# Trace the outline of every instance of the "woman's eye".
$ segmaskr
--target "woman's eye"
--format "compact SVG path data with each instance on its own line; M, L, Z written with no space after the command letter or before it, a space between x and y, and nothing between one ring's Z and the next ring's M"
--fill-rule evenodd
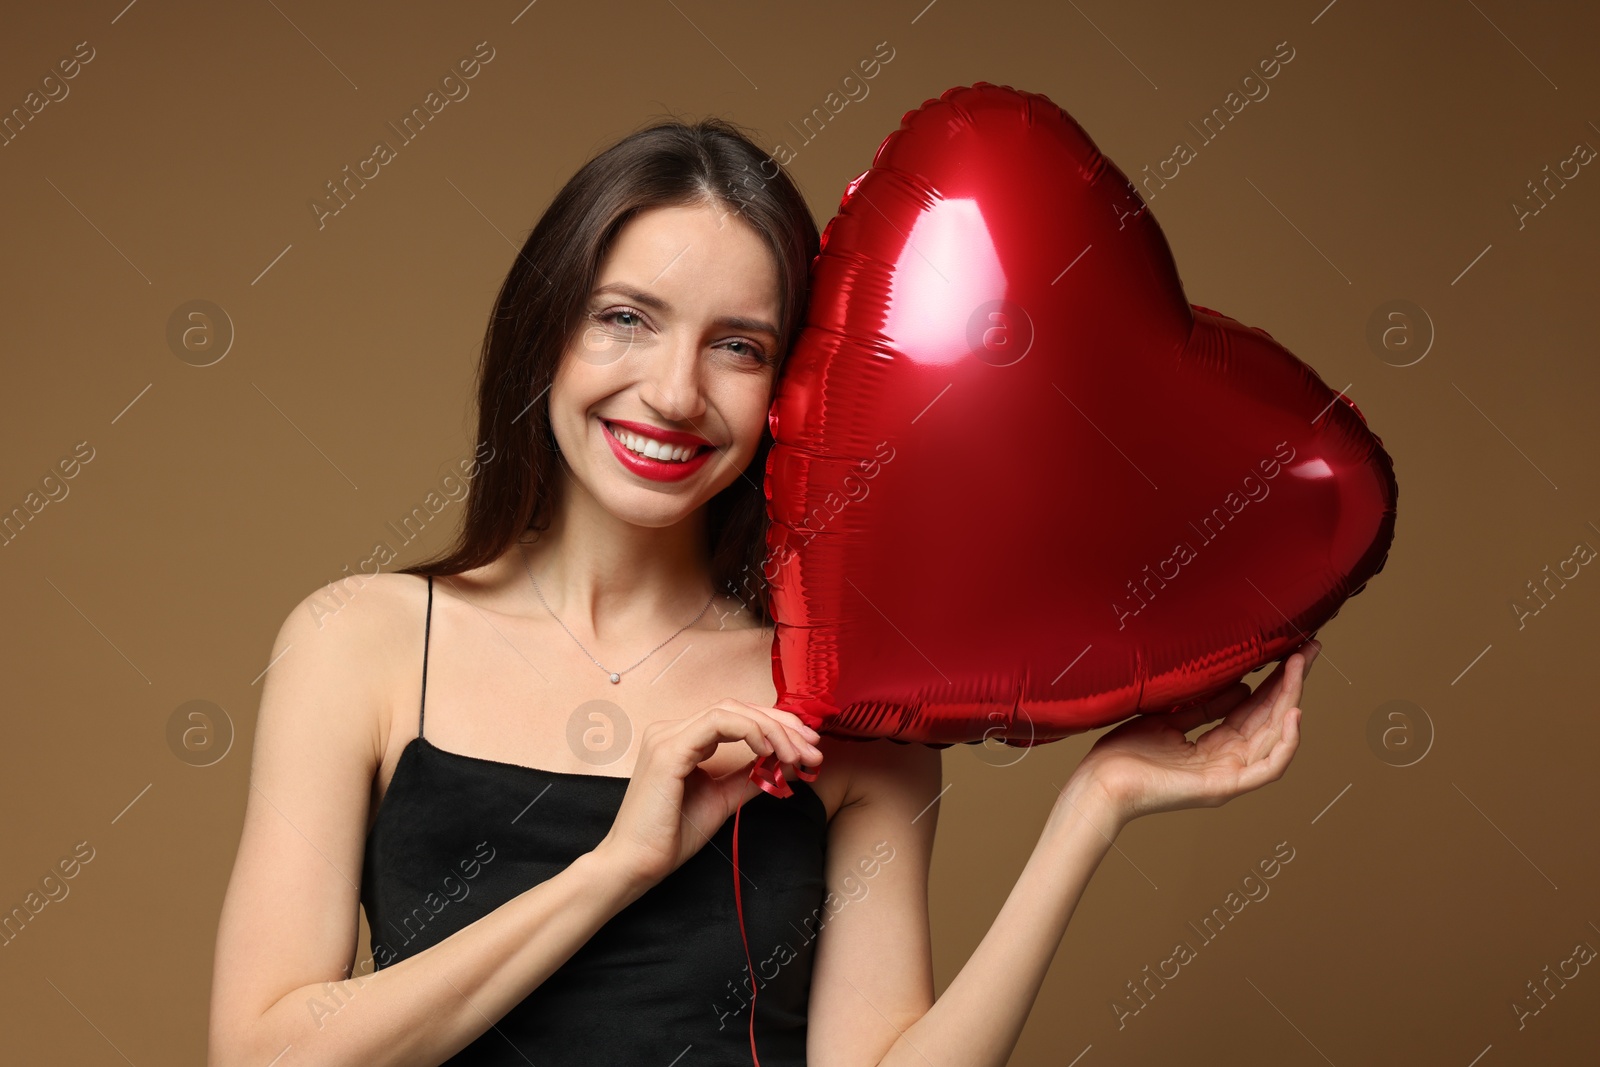
M739 350L737 354L748 356L757 360L764 361L765 358L761 350L751 343L743 341L734 341L729 343L730 349L737 345Z
M593 312L593 318L607 325L617 327L630 332L644 327L645 323L641 314L633 310L624 308ZM761 348L752 342L744 340L729 341L725 346L736 354L761 363L767 362L767 357Z

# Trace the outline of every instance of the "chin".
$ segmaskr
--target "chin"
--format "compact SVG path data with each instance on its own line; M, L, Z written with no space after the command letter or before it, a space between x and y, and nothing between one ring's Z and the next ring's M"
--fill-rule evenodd
M677 524L690 516L710 499L698 493L664 492L637 485L612 485L599 500L605 509L618 518L636 526L651 528L666 528Z

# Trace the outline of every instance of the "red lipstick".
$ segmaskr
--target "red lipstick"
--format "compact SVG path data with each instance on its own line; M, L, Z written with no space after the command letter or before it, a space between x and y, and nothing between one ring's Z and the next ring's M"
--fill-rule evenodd
M604 419L603 422L615 425L637 434L655 439L669 445L698 447L708 445L711 443L699 436L685 432L669 430L646 424L617 419Z
M703 467L715 451L714 447L698 436L620 420L607 420L601 419L603 435L619 462L628 470L642 477L657 481L677 481L688 477ZM612 432L607 422L613 422L619 427L657 440L670 445L701 446L699 451L686 461L674 462L655 459L630 451Z

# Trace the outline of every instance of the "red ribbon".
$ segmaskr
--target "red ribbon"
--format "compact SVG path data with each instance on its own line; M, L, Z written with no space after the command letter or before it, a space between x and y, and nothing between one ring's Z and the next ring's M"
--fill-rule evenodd
M744 804L736 811L733 838L733 869L736 909L741 937L747 962L747 971L751 977L751 993L749 1031L752 1060L755 1067L760 1067L756 1049L754 1028L756 995L759 984L754 974L743 917L739 865L739 826ZM763 790L780 798L792 796L793 790L786 780L779 762L774 754L760 755L750 773L750 778L757 781ZM801 766L797 770L797 776L808 783L816 780L818 772Z

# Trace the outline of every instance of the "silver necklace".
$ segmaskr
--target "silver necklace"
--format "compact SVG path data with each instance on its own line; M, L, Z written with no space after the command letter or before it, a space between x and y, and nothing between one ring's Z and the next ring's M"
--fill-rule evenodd
M622 675L640 665L657 651L699 620L710 607L715 597L715 591L696 616L653 649L633 665L620 671L610 671L603 665L588 651L547 603L532 572L524 549L522 553L526 570L538 599L578 646L601 670L607 673L609 680L612 684L619 684Z

